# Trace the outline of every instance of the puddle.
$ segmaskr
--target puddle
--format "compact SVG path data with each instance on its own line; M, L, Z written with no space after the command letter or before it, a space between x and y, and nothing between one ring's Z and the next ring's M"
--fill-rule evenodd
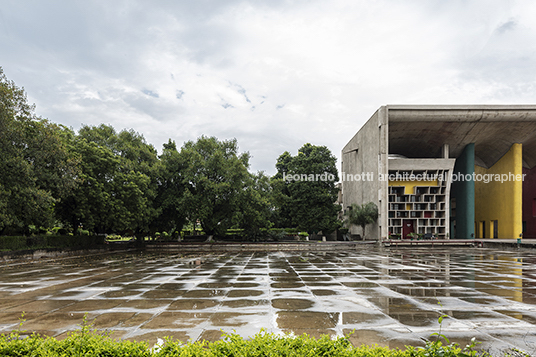
M378 287L379 285L375 283L369 282L350 282L344 281L346 282L342 282L343 285L348 287L355 288L369 288Z
M154 317L154 315L150 313L136 313L135 315L122 323L122 327L135 327L139 326L148 321Z
M185 329L194 327L203 322L207 321L211 315L210 313L206 313L178 312L170 312L166 311L161 313L146 323L141 326L142 329L157 329L172 328Z
M0 267L0 334L17 328L22 311L26 313L23 329L61 338L78 328L86 311L97 329L111 331L114 338L146 341L150 344L167 335L184 341L202 339L219 340L224 332L236 331L246 337L266 328L267 332L340 336L355 330L349 339L355 346L363 343L399 347L409 344L420 345L438 326L437 319L442 312L452 317L444 322L445 332L462 342L474 335L492 348L513 344L523 350L523 338L530 342L536 337L526 331L536 331L536 251L511 251L484 249L381 250L365 246L361 252L264 252L195 256L143 252L114 254Z
M180 299L182 300L177 300L173 302L169 305L168 310L200 310L204 309L211 308L219 304L218 300L204 299Z
M528 323L536 325L536 311L527 312L527 311L502 310L501 310L496 310L496 312L503 314L516 319L528 322Z
M104 298L114 298L129 297L134 295L138 295L142 293L142 291L138 290L132 290L123 289L119 290L114 290L105 292L99 295ZM60 296L62 295L57 295Z
M74 330L78 329L83 320L85 313L57 312L51 312L33 319L29 319L24 322L23 329L28 331L50 331L50 334L54 334L58 330L70 328Z
M157 308L164 307L170 304L172 300L149 300L139 299L136 299L125 302L118 306L118 308L144 309L152 309Z
M20 305L18 305L2 310L4 312L49 312L57 310L65 307L72 304L77 302L73 300L37 300L39 301L34 301Z
M238 289L237 290L233 290L228 293L227 297L229 298L242 297L246 297L259 296L264 294L266 292L259 290L258 290Z
M347 325L360 324L370 324L382 319L386 319L386 316L378 313L360 312L342 312L342 323Z
M314 295L318 296L322 296L337 295L338 293L337 291L325 289L312 289L311 291Z
M470 320L491 319L495 319L500 320L501 318L505 320L505 317L493 312L481 311L444 311L446 313L454 318L464 320Z
M227 312L217 312L210 316L210 321L213 326L228 326L237 327L246 325L250 319L254 316L258 319L263 319L262 314L247 313Z
M213 297L222 296L226 294L226 290L206 289L200 289L198 290L191 290L183 294L184 299L185 298L206 298Z
M314 304L314 302L310 300L304 299L281 299L277 298L272 300L272 306L277 309L290 310L301 310L311 308Z
M158 340L158 338L162 339L163 336L169 337L175 340L186 342L190 339L190 335L186 331L168 330L157 330L159 331L154 331L146 333L140 333L133 336L123 337L125 339L131 341L145 341L150 345L148 346L153 346Z
M288 283L283 282L281 283L272 283L271 286L272 288L277 289L292 289L302 287L306 285L300 282L286 282Z
M262 300L242 299L237 299L235 300L226 300L222 302L222 306L231 308L235 309L239 308L254 307L266 305L266 306L270 304L269 300L260 299Z
M122 324L126 321L134 317L137 314L133 312L123 313L125 312L116 312L112 313L106 313L99 315L94 319L90 322L94 327L99 328L109 328L117 326Z
M362 344L371 345L375 344L381 347L387 347L393 349L397 348L404 350L406 345L419 346L424 346L424 342L416 336L412 335L409 330L396 331L388 330L389 331L370 329L356 329L352 330L348 329L344 329L343 332L345 335L349 335L349 340L352 345L358 347L362 345Z
M417 327L433 326L438 325L438 319L440 316L440 314L435 312L430 312L410 310L411 311L397 311L389 312L388 315L403 324L408 326Z
M308 311L281 311L277 313L277 323L279 328L292 330L297 329L323 329L336 327L337 322L339 318L338 313L331 313Z
M174 299L184 295L186 292L186 290L182 290L162 289L156 289L143 293L140 298L155 299Z

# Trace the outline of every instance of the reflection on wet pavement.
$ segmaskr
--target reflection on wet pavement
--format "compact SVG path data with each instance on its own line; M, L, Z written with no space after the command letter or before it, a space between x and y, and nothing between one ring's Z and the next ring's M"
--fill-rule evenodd
M442 332L454 341L464 345L473 337L484 342L483 347L493 351L511 346L530 352L536 351L536 252L483 249L437 249L387 250L364 247L362 251L348 252L265 252L195 256L138 252L35 262L2 266L0 270L0 334L17 329L22 312L26 320L23 329L61 338L81 324L85 312L97 329L111 331L114 338L155 342L158 337L170 336L181 340L220 339L223 331L250 336L264 328L269 332L306 333L316 337L325 334L341 336L355 330L349 339L355 345L376 343L383 346L402 347L407 344L422 345L422 340L438 330L438 317L444 314L450 316L443 321Z

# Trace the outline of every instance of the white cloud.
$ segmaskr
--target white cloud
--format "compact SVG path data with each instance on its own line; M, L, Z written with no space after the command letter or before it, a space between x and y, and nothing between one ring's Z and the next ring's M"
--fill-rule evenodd
M306 142L327 146L338 156L342 147L380 105L402 103L530 103L535 96L536 52L535 5L528 1L393 1L243 1L200 0L196 1L161 2L123 1L118 2L24 1L5 2L0 12L0 45L3 50L0 63L8 77L27 90L30 100L36 102L38 114L76 129L82 124L111 123L116 129L131 128L141 133L158 149L170 138L179 143L205 135L226 139L236 137L241 149L252 154L252 168L273 173L276 158L284 151L294 152Z

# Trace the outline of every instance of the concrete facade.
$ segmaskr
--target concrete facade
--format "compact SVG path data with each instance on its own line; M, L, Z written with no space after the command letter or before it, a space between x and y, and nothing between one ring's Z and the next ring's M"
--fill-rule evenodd
M378 206L379 210L378 225L369 227L367 233L373 236L386 235L385 228L387 225L386 214L383 213L386 208L381 203L386 201L387 183L379 180L377 175L381 173L387 172L387 158L388 146L387 137L388 125L386 121L386 112L383 107L378 110L362 128L349 142L343 149L341 178L343 189L343 211L353 203L358 203L375 202ZM376 176L371 179L366 177L366 173L371 173ZM354 228L350 232L357 234Z
M514 178L533 169L536 165L536 105L453 105L439 106L423 105L389 105L380 107L346 145L342 151L342 166L341 170L343 210L348 210L352 205L373 202L379 207L379 217L377 223L366 228L367 238L403 238L414 233L422 236L442 238L518 238L524 229L534 235L536 190L531 189L522 181L502 181L502 175L512 174ZM351 227L351 233L360 235L360 227ZM486 183L481 177L499 178Z

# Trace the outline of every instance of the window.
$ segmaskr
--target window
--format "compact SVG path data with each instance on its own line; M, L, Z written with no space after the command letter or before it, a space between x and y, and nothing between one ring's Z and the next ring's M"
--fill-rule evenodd
M498 238L498 220L494 220L493 222L492 220L493 230L493 238Z

